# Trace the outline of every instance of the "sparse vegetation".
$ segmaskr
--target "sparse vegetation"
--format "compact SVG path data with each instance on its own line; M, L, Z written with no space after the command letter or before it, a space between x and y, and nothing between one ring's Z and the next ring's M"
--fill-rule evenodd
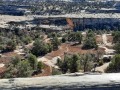
M95 71L96 67L100 67L100 68L106 64L110 64L106 70L106 72L119 72L119 64L120 55L120 31L119 30L120 25L119 23L118 20L110 19L109 21L108 18L105 18L105 23L103 19L101 20L96 17L94 22L93 18L89 18L86 16L82 18L74 18L72 17L71 18L69 17L69 20L67 19L68 17L57 18L51 17L50 18L41 18L39 17L37 18L37 15L46 15L46 16L51 16L51 15L64 15L64 14L73 14L79 15L80 12L82 14L82 12L84 12L84 14L87 14L85 12L89 13L91 15L92 13L96 14L97 11L97 14L104 14L102 12L109 13L107 10L101 10L105 8L110 8L114 5L114 2L107 4L105 3L92 2L92 3L86 2L86 1L75 2L53 2L52 0L51 2L49 1L49 3L48 2L39 2L39 1L37 1L33 3L31 0L24 0L24 2L18 0L13 2L12 1L7 3L5 5L2 5L3 3L0 2L1 5L1 8L3 8L3 11L6 10L6 6L8 8L8 13L5 13L8 14L9 13L9 9L15 10L23 9L22 12L13 13L14 15L25 15L22 18L24 17L25 19L21 20L16 16L17 17L16 21L13 20L11 21L8 20L5 25L6 27L3 28L0 28L0 59L2 64L5 64L5 66L4 66L6 70L4 71L3 78L31 77L31 76L58 75L58 74L75 73L75 72L91 72L91 71ZM60 58L57 60L57 64L56 64L56 59L58 57ZM99 51L101 51L102 54L98 54ZM115 21L115 23L112 23L113 20ZM101 23L102 20L103 20L104 23ZM59 68L53 68L58 66ZM49 74L46 74L46 72L49 72ZM3 18L1 20L1 22L5 20L2 20ZM15 9L12 9L13 6ZM118 30L118 31L114 31L114 30ZM38 61L42 61L42 62L38 62ZM43 65L45 65L45 69ZM114 50L115 50L115 53L114 53ZM13 59L10 58L12 57Z
M59 60L58 60L57 64L60 68L63 74L64 73L68 72L73 73L80 71L78 70L83 70L84 72L91 71L92 67L93 69L94 64L93 64L95 60L95 59L91 54L79 55L75 55L77 54L73 55L66 55L63 61Z
M34 72L41 72L43 66L40 61L39 63L36 58L36 56L35 56L31 54L30 54L27 59L22 59L19 57L17 57L13 58L12 62L6 65L6 69L7 68L3 76L3 78L9 78L24 77L28 77L32 76Z

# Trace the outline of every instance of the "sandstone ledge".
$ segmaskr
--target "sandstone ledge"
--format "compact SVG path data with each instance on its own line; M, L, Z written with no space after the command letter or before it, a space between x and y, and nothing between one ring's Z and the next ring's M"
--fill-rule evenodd
M1 79L0 82L0 90L19 90L17 89L24 90L78 90L76 89L81 90L120 90L120 73L113 73L111 74L68 74L64 75L50 76L45 77L29 78L22 78L6 79Z

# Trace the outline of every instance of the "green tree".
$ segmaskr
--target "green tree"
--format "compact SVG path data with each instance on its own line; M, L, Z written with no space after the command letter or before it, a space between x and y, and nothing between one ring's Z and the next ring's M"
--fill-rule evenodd
M49 43L47 44L48 52L51 52L53 50L53 46Z
M113 43L120 43L120 31L116 31L114 32L113 32L112 36L113 34Z
M93 31L88 31L86 37L86 38L83 44L83 49L87 49L96 48L97 50L97 45L95 37L95 33L94 35Z
M12 63L14 67L21 61L21 58L17 56L13 58L11 63Z
M13 41L11 40L7 42L6 50L8 51L12 51L16 49L16 43Z
M93 63L94 59L91 54L85 54L81 56L81 62L80 60L81 64L80 62L81 70L82 68L84 72L88 71L92 71L91 70L93 67Z
M79 67L80 63L79 65L80 61L79 63L80 58L79 55L75 55L77 54L73 55L69 61L69 69L71 73L78 72L79 71Z
M37 70L38 61L37 60L36 56L32 54L31 53L28 57L28 62L29 60L30 66L31 66L33 70Z
M69 68L68 61L71 59L66 55L65 54L64 61L60 62L62 61L59 60L58 64L63 74L65 74L68 70Z
M14 57L16 58L13 58L12 62L6 65L6 71L3 76L3 77L7 78L11 78L24 77L28 77L32 75L33 71L32 67L31 67L29 62L27 61L29 60L22 60L18 57Z
M81 44L82 39L82 35L80 31L76 32L76 41L77 41Z
M120 43L116 43L114 47L114 49L115 49L117 54L120 54Z
M48 33L48 38L52 38L57 37L57 34L55 33Z
M38 72L41 72L43 67L44 67L42 63L43 62L38 62L37 69Z
M17 77L27 77L31 76L33 71L32 72L32 67L31 67L29 62L27 61L29 60L24 60L19 63L18 64L16 68L17 68L18 72L17 73Z
M68 33L68 41L75 42L79 42L81 44L82 39L82 35L81 32L77 31L79 32L74 32Z
M49 51L49 46L43 42L39 40L36 40L33 45L33 47L31 51L32 53L33 54L37 56L41 56L47 54Z
M22 42L26 44L29 44L32 40L33 39L29 36L25 36L27 37L23 36L22 38Z
M118 55L115 55L108 67L107 66L106 72L111 73L116 73L120 72L120 54L116 54Z
M24 61L20 61L15 67L13 64L9 64L7 67L5 74L2 76L5 78L10 78L23 77L28 77L32 75L32 71L33 72L31 67L30 66L30 65L26 59L26 61L22 60Z
M0 47L0 51L3 51L5 47L3 47L5 46L1 44Z
M15 78L16 76L17 70L18 69L14 68L13 64L9 64L5 67L7 67L6 71L3 76L3 78Z
M64 73L68 72L68 71L72 73L77 72L79 71L80 59L79 55L75 55L77 54L71 56L65 55L65 56L63 61L59 60L58 60L57 64L60 68L63 74Z
M57 37L56 35L52 40L52 42L51 42L54 50L57 50L59 45L62 43L60 41Z

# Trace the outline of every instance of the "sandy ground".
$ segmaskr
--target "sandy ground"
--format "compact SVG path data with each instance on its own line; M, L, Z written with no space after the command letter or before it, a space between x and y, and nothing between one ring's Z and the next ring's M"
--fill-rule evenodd
M109 66L110 62L109 62L107 63L106 63L99 67L96 67L95 71L98 71L102 73L105 73L106 68Z
M112 43L110 41L108 44L108 40L107 35L112 35L110 34L103 34L102 36L104 45L108 46L112 46Z
M50 60L45 57L41 57L37 59L39 63L41 61L42 62L46 65L51 66L49 67L59 68L51 61L53 60Z
M108 53L114 53L116 51L114 49L110 49L105 46L112 46L112 45L111 41L109 44L108 42L107 35L109 34L103 34L102 36L103 40L103 44L104 44L103 48L105 48L105 52Z
M0 63L0 68L4 67L5 65L6 64Z

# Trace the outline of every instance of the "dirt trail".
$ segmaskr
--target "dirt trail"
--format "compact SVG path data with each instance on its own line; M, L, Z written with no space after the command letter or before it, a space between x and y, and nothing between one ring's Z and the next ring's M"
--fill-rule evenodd
M64 44L65 45L60 46L58 50L56 51L52 51L52 52L47 54L43 57L40 57L37 59L39 63L40 61L44 63L46 67L45 68L44 72L42 74L36 75L39 76L45 75L46 76L51 74L52 72L52 68L57 68L59 67L55 65L52 61L53 58L59 56L61 57L64 56L64 52L68 52L69 50L68 45Z
M98 71L102 73L105 73L105 69L108 67L110 62L109 62L107 63L106 63L99 67L96 67L95 71Z
M107 38L106 34L103 34L102 37L104 45L107 45Z
M108 40L107 35L112 35L110 34L103 34L102 37L104 45L108 46L112 46L112 43L108 43Z
M106 54L113 53L114 53L115 50L114 49L110 49L106 47L108 46L112 46L112 44L107 42L107 35L110 35L108 34L103 34L102 37L103 41L103 45L99 46L100 47L105 49Z
M106 54L109 54L105 56L108 56L110 54L108 53L112 53L116 50L113 49L110 49L105 46L111 46L111 43L108 43L107 40L107 34L103 34L102 37L103 41L103 45L99 47L106 49L105 50ZM106 68L108 67L110 62L109 62L107 63L106 63L99 67L96 67L95 71L99 71L103 73L104 73Z

